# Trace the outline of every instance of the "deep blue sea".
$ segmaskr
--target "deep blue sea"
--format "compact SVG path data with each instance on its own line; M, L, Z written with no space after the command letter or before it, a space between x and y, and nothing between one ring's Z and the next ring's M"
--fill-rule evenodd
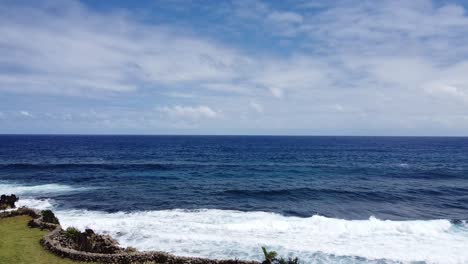
M224 258L261 259L260 245L264 245L285 255L299 256L305 263L394 263L419 261L423 263L468 263L468 138L420 137L354 137L222 136L24 136L0 135L0 193L19 193L22 204L40 208L53 208L65 226L88 227L113 235L125 246L130 245L143 250L163 250L182 255Z

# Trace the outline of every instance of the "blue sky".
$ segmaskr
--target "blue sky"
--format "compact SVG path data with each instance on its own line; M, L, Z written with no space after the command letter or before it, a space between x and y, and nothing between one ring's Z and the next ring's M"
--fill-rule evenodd
M16 1L2 0L0 8L0 133L143 134L267 134L324 135L468 135L468 19L466 2L418 0L410 1L262 1L256 0L216 1L201 0L91 1Z

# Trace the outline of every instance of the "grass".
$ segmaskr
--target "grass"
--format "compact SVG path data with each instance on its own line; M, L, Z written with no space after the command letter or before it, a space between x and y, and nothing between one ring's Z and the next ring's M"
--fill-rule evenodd
M39 264L76 264L81 263L56 256L42 248L39 241L47 232L34 228L32 229L27 226L27 223L31 218L27 216L18 216L15 217L0 219L0 264L9 264L13 263L20 264L28 264L32 263Z

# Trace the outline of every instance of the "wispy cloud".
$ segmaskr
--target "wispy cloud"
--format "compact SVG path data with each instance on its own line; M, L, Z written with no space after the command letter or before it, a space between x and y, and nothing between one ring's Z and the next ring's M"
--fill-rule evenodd
M76 1L41 1L25 4L13 2L0 7L0 95L8 98L0 109L6 115L27 117L19 111L29 110L35 118L52 119L64 126L75 121L84 126L105 122L114 129L121 125L138 131L152 125L155 131L160 131L166 118L190 120L192 129L194 120L202 125L195 127L207 133L216 126L245 133L256 133L260 127L269 130L317 134L331 133L340 134L384 134L390 130L398 134L428 133L439 134L462 134L467 131L468 59L468 19L465 6L453 1L436 2L429 0L403 1L336 1L318 4L314 1L292 1L282 5L273 2L256 0L225 2L201 6L195 2L183 3L185 9L176 3L156 2L162 9L177 12L196 12L189 16L166 16L160 13L141 18L136 10L109 9L105 12ZM217 22L206 28L195 26L204 19ZM34 98L46 99L39 105L33 104ZM83 109L96 109L96 116Z
M468 103L468 91L465 86L464 88L461 88L454 86L442 84L436 85L438 84L433 84L430 86L426 87L425 91L429 94L435 96L440 96L444 97L447 96L452 98L456 100L461 100L467 103Z
M130 92L149 84L167 85L185 82L227 80L235 77L239 66L247 61L235 51L204 39L184 36L176 30L172 30L166 27L152 26L134 22L133 17L122 15L103 15L90 10L78 3L72 2L54 6L56 10L49 10L45 4L34 7L14 6L2 6L0 10L0 33L2 37L0 41L1 63L10 70L0 72L0 89L15 92L57 93L66 94L83 94L95 92Z
M177 106L167 107L163 107L159 109L162 112L166 114L171 117L182 118L196 119L207 118L211 119L212 118L219 118L221 115L221 113L212 109L212 108L203 105L197 106L185 106L175 105Z
M264 107L260 104L254 101L251 101L250 104L249 104L252 109L259 113L263 113L264 111Z
M18 112L20 113L20 115L27 117L33 117L33 115L27 111L21 110L23 111Z
M303 17L299 14L292 12L282 12L274 11L268 15L268 19L269 19L275 22L282 23L299 23L303 22Z

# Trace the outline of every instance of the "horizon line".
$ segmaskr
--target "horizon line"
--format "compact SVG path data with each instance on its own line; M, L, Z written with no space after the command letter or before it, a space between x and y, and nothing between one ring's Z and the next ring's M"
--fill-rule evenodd
M423 138L421 137L430 138L468 138L468 135L343 135L337 134L331 135L309 134L267 134L127 134L121 133L123 134L115 133L117 134L99 133L94 134L78 133L0 133L0 136L175 136L200 137L206 136L221 137L269 137L394 137Z

